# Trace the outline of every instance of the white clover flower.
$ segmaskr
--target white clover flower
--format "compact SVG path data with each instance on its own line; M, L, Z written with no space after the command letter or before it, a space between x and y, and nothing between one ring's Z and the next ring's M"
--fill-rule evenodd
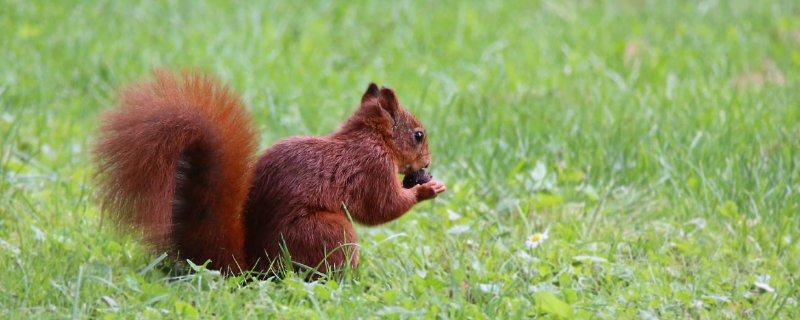
M548 234L549 228L542 233L536 233L530 236L525 242L525 247L529 249L533 249L539 246L542 242L548 238Z

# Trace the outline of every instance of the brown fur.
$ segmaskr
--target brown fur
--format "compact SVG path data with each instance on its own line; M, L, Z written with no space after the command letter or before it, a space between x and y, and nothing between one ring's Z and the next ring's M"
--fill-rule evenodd
M426 136L419 142L415 136L425 132L418 120L400 105L393 90L370 85L362 98L361 105L338 131L323 137L293 137L280 141L265 151L252 168L257 139L251 119L238 97L227 88L206 77L193 73L177 76L158 71L155 80L132 86L122 91L118 109L106 114L95 153L102 208L118 221L136 227L157 250L163 250L200 264L211 258L210 267L231 275L250 268L267 273L272 263L283 262L281 247L286 246L292 261L324 272L337 269L349 261L354 268L358 262L355 234L346 212L357 222L367 225L377 225L397 219L418 202L434 198L446 189L442 183L433 181L407 189L403 189L397 175L411 173L430 165Z

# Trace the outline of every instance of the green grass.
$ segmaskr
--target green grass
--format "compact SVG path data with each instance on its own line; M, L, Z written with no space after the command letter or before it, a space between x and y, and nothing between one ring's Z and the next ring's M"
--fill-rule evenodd
M442 1L261 3L217 1L36 1L2 0L0 16L0 218L0 318L191 318L269 317L274 318L509 318L573 316L577 318L799 318L797 281L800 270L800 168L800 4L793 0L669 1ZM230 82L244 97L261 127L264 146L286 136L329 133L352 111L369 80L395 88L403 104L419 117L429 131L433 175L447 184L449 191L433 202L421 204L398 221L376 228L358 228L362 260L355 279L307 284L294 277L282 282L255 282L241 288L236 281L203 271L182 281L169 282L158 268L147 267L158 258L131 237L119 235L99 214L90 179L93 170L86 153L92 143L100 112L113 106L113 88L150 75L151 67L199 68ZM523 243L531 234L547 230L549 237L537 249L527 249ZM757 289L756 281L766 282L775 292Z

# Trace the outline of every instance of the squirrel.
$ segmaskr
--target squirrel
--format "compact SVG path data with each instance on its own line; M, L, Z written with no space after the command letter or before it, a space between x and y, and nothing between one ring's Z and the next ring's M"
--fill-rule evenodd
M379 225L399 218L419 202L434 198L446 190L445 184L429 178L425 182L405 189L397 175L413 175L424 171L431 163L425 130L414 115L401 106L393 89L370 83L357 108L338 130L324 137L298 136L278 141L256 158L259 141L253 120L240 98L227 86L210 76L193 71L180 73L155 69L153 79L135 83L119 90L117 107L104 114L93 152L101 211L121 226L138 231L152 249L202 265L228 275L237 275L247 271L273 273L288 263L306 267L317 274L340 270L348 264L355 269L358 264L357 238L351 220L367 226Z

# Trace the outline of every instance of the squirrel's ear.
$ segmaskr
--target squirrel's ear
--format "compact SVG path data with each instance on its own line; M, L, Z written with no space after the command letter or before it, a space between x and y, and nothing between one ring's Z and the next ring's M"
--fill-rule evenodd
M370 83L366 91L363 95L361 99L362 104L363 103L371 99L377 99L379 94L379 90L378 86L374 83Z
M380 90L379 97L378 99L380 107L386 111L393 117L395 116L396 112L399 108L399 102L394 91L391 88L383 87Z

